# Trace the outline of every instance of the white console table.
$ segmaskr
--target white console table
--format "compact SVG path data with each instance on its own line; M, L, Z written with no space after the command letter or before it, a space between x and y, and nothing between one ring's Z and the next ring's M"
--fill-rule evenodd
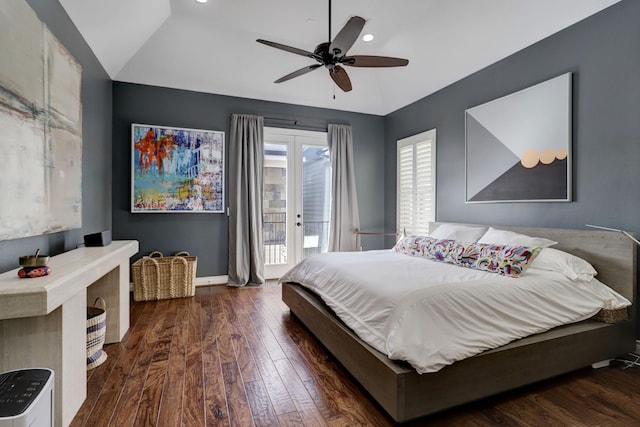
M21 279L17 277L18 269L0 274L0 372L20 368L45 367L55 371L55 412L56 426L68 426L86 397L86 306L92 304L97 296L101 296L107 303L107 320L106 343L120 342L129 327L129 258L138 252L138 241L114 241L107 247L84 247L66 252L51 258L49 264L52 270L49 276L37 278Z

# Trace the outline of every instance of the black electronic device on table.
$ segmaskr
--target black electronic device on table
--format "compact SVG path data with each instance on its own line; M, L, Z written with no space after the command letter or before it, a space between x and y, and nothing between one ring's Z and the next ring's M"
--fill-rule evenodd
M84 242L86 247L93 247L108 246L112 242L111 234L111 230L106 230L108 231L103 231L98 233L88 234L84 235Z

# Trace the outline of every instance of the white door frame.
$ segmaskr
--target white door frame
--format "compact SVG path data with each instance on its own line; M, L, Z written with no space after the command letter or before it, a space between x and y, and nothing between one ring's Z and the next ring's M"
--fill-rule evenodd
M303 237L304 231L302 214L303 210L303 197L302 193L303 175L302 165L303 161L303 146L327 146L327 132L265 127L264 132L264 143L287 145L287 189L286 224L287 242L286 246L287 254L287 264L275 265L265 265L265 278L271 279L280 277L296 264L302 260L303 254ZM295 225L300 222L300 226Z

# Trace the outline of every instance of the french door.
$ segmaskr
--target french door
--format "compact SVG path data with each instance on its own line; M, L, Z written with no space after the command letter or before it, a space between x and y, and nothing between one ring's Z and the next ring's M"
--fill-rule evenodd
M264 132L264 177L263 230L265 257L265 276L270 279L278 278L306 256L327 251L328 246L330 207L331 173L326 133L265 127Z

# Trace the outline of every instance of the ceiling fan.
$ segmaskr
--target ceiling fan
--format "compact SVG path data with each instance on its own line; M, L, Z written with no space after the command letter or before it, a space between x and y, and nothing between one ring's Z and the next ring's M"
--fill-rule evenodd
M331 0L329 0L329 42L325 42L318 45L313 52L257 38L257 42L292 53L308 57L317 61L318 63L301 68L278 79L273 83L280 83L305 74L323 66L328 69L330 76L337 86L345 92L352 91L352 84L346 71L341 65L356 67L389 67L406 66L409 60L400 58L366 55L358 55L346 56L347 51L352 47L364 27L366 20L358 16L352 16L331 42Z

